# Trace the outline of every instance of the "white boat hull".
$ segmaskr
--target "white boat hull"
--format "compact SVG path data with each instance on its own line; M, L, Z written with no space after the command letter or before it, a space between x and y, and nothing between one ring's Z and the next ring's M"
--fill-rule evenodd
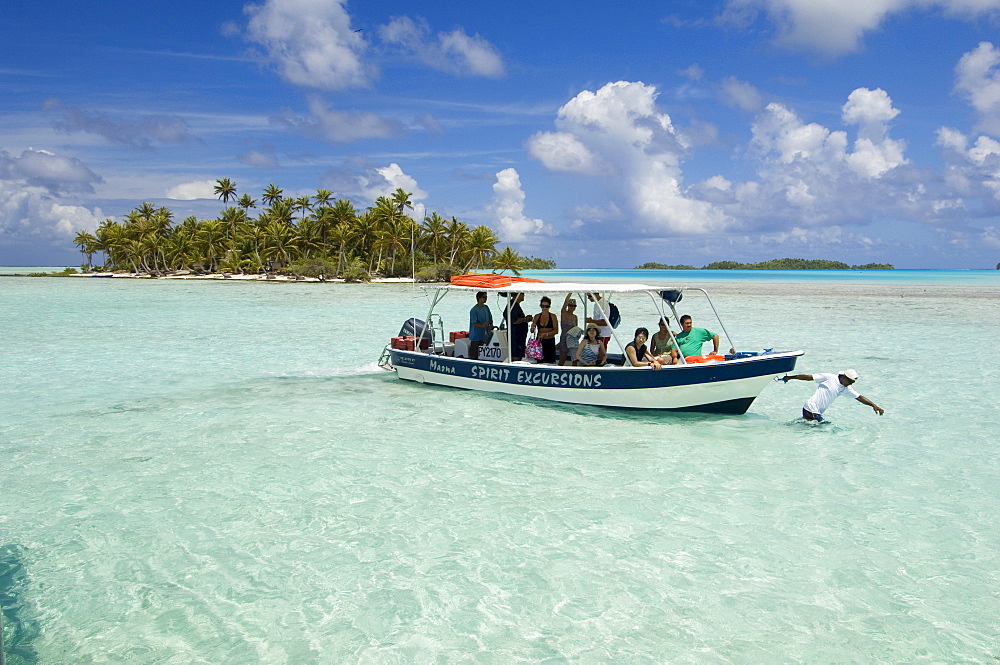
M723 362L670 366L661 369L622 367L589 368L518 363L500 363L441 357L419 352L392 350L392 365L401 379L422 383L528 397L567 403L622 408L744 413L753 401L775 376L792 370L801 351L775 353Z

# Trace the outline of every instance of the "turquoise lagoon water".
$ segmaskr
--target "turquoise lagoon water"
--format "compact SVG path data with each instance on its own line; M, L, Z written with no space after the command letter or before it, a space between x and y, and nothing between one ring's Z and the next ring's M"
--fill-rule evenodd
M725 282L770 283L859 284L970 286L991 286L1000 287L1000 270L701 270L569 270L557 269L544 271L526 271L524 275L542 279L546 281L588 279L616 282L699 284Z
M7 663L812 663L995 662L1000 656L1000 462L997 455L1000 309L996 297L879 297L800 292L752 295L724 289L713 298L739 348L805 348L799 371L860 370L859 389L887 410L885 417L843 397L827 412L834 425L813 428L795 420L812 387L804 382L770 385L744 416L653 414L559 405L402 383L374 363L405 317L427 308L422 292L409 285L289 284L106 279L0 278L3 336L0 358L0 604ZM442 303L448 329L463 328L469 303L456 299ZM652 323L636 315L641 299L619 296L625 328ZM711 323L694 299L686 301L700 323Z

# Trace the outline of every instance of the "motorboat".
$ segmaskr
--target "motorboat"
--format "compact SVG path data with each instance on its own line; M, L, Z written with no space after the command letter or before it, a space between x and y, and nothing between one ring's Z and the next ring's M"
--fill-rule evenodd
M422 287L430 305L423 320L411 316L385 349L379 364L395 372L400 379L419 383L506 394L572 404L620 408L743 414L773 378L792 371L803 350L781 351L738 351L706 291L700 288L676 288L644 284L548 282L511 276L474 274L453 277L450 283ZM537 363L534 359L511 360L509 339L510 321L502 320L489 341L480 346L477 359L469 358L468 317L451 331L436 311L442 300L456 293L467 297L481 291L497 295L503 313L517 292L554 298L570 292L584 305L580 322L588 317L607 321L611 312L601 310L602 302L606 308L613 293L646 293L658 319L679 321L676 305L687 293L704 297L718 320L730 352L724 355L681 357L676 365L632 367L625 356L625 345L633 339L614 330L608 346L607 364L597 367ZM606 299L588 300L587 294L606 294Z

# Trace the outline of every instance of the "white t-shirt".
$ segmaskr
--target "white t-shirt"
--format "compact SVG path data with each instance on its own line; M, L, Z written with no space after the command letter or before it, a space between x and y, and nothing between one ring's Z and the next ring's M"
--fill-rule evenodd
M822 414L839 395L846 392L856 399L861 395L850 386L846 386L839 382L839 374L822 373L824 374L813 374L813 379L816 383L820 384L813 396L805 403L803 408L811 413Z
M590 314L589 318L600 320L604 320L609 323L610 312L610 308L607 300L603 297L596 300L593 304L593 310ZM599 326L600 330L599 335L602 337L611 337L613 333L611 325Z

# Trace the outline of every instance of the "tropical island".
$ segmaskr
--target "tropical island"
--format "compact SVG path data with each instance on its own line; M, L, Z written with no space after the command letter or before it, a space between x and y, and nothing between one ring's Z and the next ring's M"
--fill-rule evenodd
M894 270L894 266L890 264L872 263L861 265L850 265L839 261L784 258L755 263L743 263L732 261L719 261L708 264L700 269L709 270ZM654 262L648 262L634 268L638 270L695 270L699 268L688 265L670 265Z
M498 251L499 238L488 225L469 226L453 217L447 220L434 211L419 223L405 212L412 209L411 194L399 187L390 197L378 197L373 206L359 212L347 198L334 200L331 192L320 188L314 196L284 197L283 190L272 183L261 194L259 213L253 214L259 203L248 192L238 196L236 184L228 178L217 179L214 191L225 207L216 218L200 220L193 215L175 224L171 210L144 202L129 212L121 223L108 218L92 233L80 230L73 240L87 261L81 268L84 273L119 272L155 277L177 274L281 274L298 278L341 279L348 281L370 281L373 277L412 278L421 281L445 281L452 275L478 269L509 270L517 274L526 269L554 269L555 261L522 256L508 246ZM93 257L103 253L104 263L94 266Z

